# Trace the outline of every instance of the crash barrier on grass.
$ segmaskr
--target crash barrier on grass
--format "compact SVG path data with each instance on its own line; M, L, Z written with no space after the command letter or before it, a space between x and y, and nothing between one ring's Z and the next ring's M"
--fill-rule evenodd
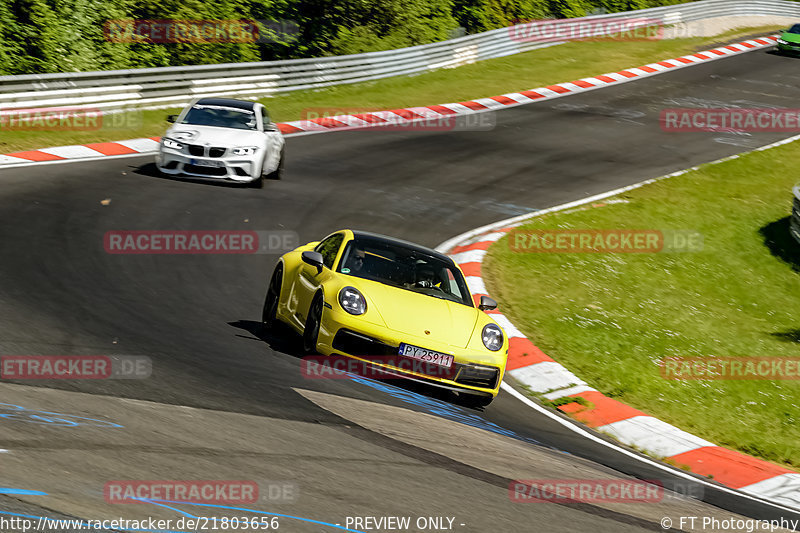
M723 16L767 16L800 17L800 3L788 0L702 0L691 3L557 21L536 21L430 44L393 50L341 56L260 62L86 72L9 76L0 76L0 110L61 107L90 108L99 112L117 111L130 108L149 109L181 106L200 96L227 96L241 98L255 98L293 91L353 83L456 67L482 60L515 54L560 43L570 34L575 38L575 27L590 27L593 36L610 35L641 25L675 28L687 23Z

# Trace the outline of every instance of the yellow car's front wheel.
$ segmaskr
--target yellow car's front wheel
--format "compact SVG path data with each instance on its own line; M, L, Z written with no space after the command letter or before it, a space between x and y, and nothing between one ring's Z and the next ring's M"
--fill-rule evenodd
M310 354L316 352L318 339L322 317L323 307L323 298L322 293L317 293L311 303L303 332L303 346L304 352Z
M262 323L264 328L268 330L273 328L277 319L277 310L280 297L282 282L282 266L279 264L275 269L271 278L266 297L262 314Z
M459 393L458 403L466 407L475 408L483 408L489 405L494 399L494 397L490 395L480 395L465 393Z

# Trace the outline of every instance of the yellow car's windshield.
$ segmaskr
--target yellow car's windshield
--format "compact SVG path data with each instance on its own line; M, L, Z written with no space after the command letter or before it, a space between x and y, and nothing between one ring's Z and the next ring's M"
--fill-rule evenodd
M446 260L414 247L372 237L360 236L349 242L340 261L338 272L353 276L380 282L392 286L438 298L452 301L472 307L472 300L465 281L459 270Z

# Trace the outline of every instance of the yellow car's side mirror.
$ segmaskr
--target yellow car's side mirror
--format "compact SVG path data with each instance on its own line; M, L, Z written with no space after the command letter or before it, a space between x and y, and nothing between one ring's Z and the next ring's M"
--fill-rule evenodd
M302 260L306 263L317 268L317 275L321 272L324 264L322 255L318 252L314 251L304 251L301 255Z
M496 309L498 305L496 301L489 297L484 295L481 298L478 308L485 311L488 310L492 310Z

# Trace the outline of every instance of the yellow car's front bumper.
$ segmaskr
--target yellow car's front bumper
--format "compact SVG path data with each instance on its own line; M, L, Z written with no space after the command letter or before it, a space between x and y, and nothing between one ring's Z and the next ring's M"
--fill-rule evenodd
M498 393L507 362L508 344L507 338L500 350L493 352L481 346L482 350L474 347L460 348L439 342L429 337L420 337L392 330L384 326L366 321L360 316L352 315L326 303L322 318L317 347L322 355L343 355L366 362L375 367L385 369L388 376L397 376L427 382L434 385L470 394L495 397ZM452 367L447 371L434 365L427 365L428 368L437 368L435 372L423 373L411 370L414 361L398 354L401 342L455 356ZM400 363L388 364L384 363L388 358Z

